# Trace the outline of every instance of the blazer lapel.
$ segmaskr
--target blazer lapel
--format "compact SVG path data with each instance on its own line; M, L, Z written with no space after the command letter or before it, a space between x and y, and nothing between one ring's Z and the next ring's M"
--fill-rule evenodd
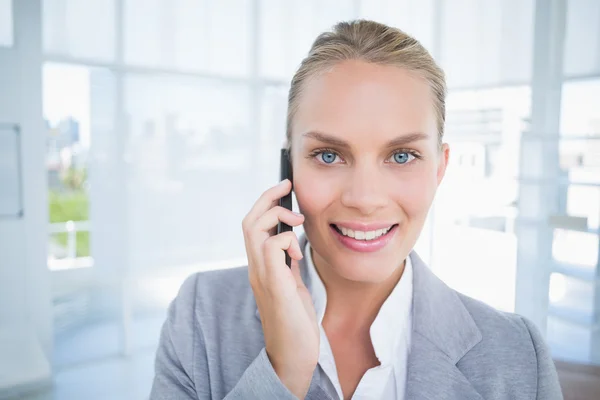
M434 275L414 251L410 255L413 266L413 332L408 362L406 399L449 399L484 400L457 367L458 361L472 348L481 341L481 334L471 316L456 293Z
M406 393L406 399L417 400L451 399L472 400L484 400L451 360L428 340L419 334L414 334L413 339L411 353L409 357Z

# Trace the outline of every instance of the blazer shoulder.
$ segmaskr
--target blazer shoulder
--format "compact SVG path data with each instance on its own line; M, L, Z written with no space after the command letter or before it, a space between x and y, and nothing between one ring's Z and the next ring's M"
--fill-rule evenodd
M550 351L537 327L528 319L517 314L499 311L484 303L459 293L459 297L471 315L482 334L482 340L460 362L463 371L470 376L474 385L484 391L485 383L478 382L477 371L484 370L500 379L495 386L499 396L510 394L516 390L528 398L539 399L562 399L560 386ZM491 393L488 397L495 397Z
M193 279L196 280L196 283L200 292L214 292L214 291L242 289L249 285L248 276L248 266L240 266L232 268L210 270L198 272L192 275Z
M178 297L193 308L197 318L204 320L216 318L234 318L239 317L238 313L251 310L255 303L251 287L248 278L248 266L197 272L187 278L179 292Z
M529 329L523 317L517 314L498 310L478 300L457 292L458 295L466 309L468 310L478 327L481 331L483 336L487 334L499 334L508 335L513 339L517 337L531 341L531 337Z

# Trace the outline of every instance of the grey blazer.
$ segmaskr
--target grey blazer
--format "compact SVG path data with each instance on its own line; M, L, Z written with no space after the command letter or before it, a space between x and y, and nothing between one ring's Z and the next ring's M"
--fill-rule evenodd
M453 291L434 275L413 251L410 256L413 264L413 326L412 343L407 368L406 399L449 399L472 400L493 399L546 400L563 399L555 368L549 352L538 330L526 318L497 311L487 305ZM197 273L186 280L169 309L167 319L163 326L155 363L155 375L150 398L155 400L178 399L241 399L245 400L296 399L277 377L265 352L262 328L248 277L247 267ZM306 399L332 399L322 388L316 368ZM305 237L301 237L301 249L305 248ZM307 270L301 262L302 273Z

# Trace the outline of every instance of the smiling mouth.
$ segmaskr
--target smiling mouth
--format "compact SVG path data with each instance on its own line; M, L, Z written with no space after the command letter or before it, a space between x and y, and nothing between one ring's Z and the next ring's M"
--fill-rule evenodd
M343 236L351 238L356 240L369 242L368 241L379 239L387 235L392 229L399 224L394 224L387 228L370 231L362 231L354 230L343 227L339 227L334 224L330 224L331 227Z

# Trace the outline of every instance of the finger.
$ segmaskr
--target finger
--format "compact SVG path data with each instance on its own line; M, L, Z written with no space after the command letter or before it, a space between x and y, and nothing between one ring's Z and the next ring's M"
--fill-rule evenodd
M297 237L294 232L285 232L277 235L272 236L265 241L263 245L263 254L267 263L265 263L273 268L279 268L279 265L289 269L285 263L285 255L284 251L287 251L291 258L295 260L299 260L303 257Z
M291 183L287 178L275 186L265 191L255 203L247 215L245 219L250 226L262 215L275 205L277 201L291 191Z
M275 206L262 215L256 222L253 229L260 231L266 232L274 228L280 222L286 223L287 225L294 226L301 225L304 221L304 215L292 211L280 206Z

